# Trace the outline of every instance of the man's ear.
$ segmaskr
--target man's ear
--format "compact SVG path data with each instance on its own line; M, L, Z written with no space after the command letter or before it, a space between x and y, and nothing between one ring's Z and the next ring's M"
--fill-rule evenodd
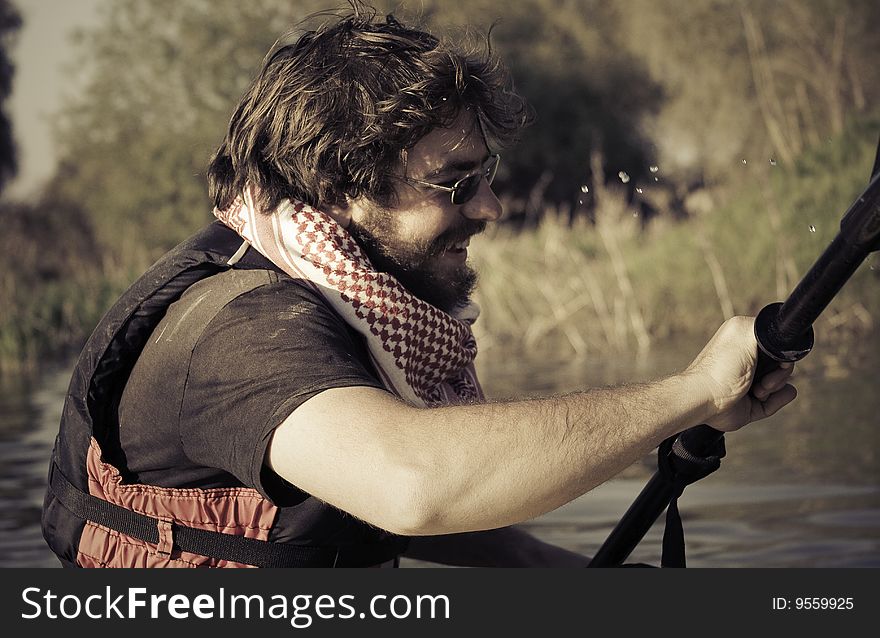
M330 205L322 205L319 209L328 214L344 228L348 228L351 221L352 211L352 202L347 196L343 201Z

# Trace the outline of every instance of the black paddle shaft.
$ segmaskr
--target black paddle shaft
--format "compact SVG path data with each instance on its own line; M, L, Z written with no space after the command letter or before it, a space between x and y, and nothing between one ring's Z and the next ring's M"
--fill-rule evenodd
M813 345L812 325L867 256L880 247L880 148L878 146L878 157L870 184L850 207L842 219L840 232L810 269L785 302L767 305L756 317L755 332L759 347L759 356L754 378L757 382L782 363L798 361L808 354ZM590 567L608 567L621 565L641 540L673 498L677 496L674 482L658 471L642 491L591 561ZM671 453L683 457L704 458L710 456L724 434L707 425L699 425L680 433Z

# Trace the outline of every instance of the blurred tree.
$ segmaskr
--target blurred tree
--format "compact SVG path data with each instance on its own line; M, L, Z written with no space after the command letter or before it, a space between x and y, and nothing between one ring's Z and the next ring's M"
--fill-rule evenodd
M775 149L782 155L798 155L807 144L842 134L847 116L866 110L868 104L880 96L880 75L876 61L880 48L877 30L880 25L880 4L870 0L781 0L760 11L751 4L741 2L739 8L748 47L755 88L764 123Z
M749 70L736 5L728 0L699 0L683 3L666 0L633 0L621 21L621 38L630 50L643 59L651 75L664 86L668 98L663 108L650 123L649 131L657 146L657 158L661 173L665 178L684 183L700 183L716 158L718 166L729 167L733 157L739 158L754 111L751 99L745 95L749 80Z
M624 182L630 193L647 178L654 151L642 125L647 115L658 112L663 100L662 88L650 76L645 66L621 39L620 20L628 5L594 0L524 0L503 5L496 0L423 0L425 15L432 24L461 27L470 24L483 28L492 26L492 43L513 74L518 90L528 98L538 114L535 126L525 132L521 145L505 156L506 173L501 175L501 191L519 197L520 207L513 205L510 214L538 215L547 201L577 208L581 203L588 209L592 198L581 190L584 185L588 190L595 177L591 175L590 158L594 150L600 150L604 160L604 181Z
M61 159L53 187L59 198L79 203L92 218L102 243L121 256L149 248L153 257L211 219L204 172L211 153L221 141L233 109L273 42L308 14L326 6L324 1L255 0L245 3L225 1L123 0L107 4L102 25L79 35L79 68L86 73L85 91L62 110L58 124Z
M655 141L662 173L680 183L718 183L730 180L731 171L741 169L741 159L764 167L772 159L787 163L807 148L841 132L846 117L865 112L880 96L880 67L875 62L880 51L880 4L872 0L778 0L771 2L752 0L694 0L685 4L674 0L631 0L621 18L621 37L632 52L644 60L653 78L665 87L668 98L662 110L651 121L648 130Z
M80 345L84 333L91 329L104 310L109 300L101 275L101 264L94 259L96 248L92 231L83 212L74 204L61 202L53 193L47 193L36 202L0 202L0 300L0 376L8 365L13 369L34 364L46 354L59 355L68 348Z
M275 38L310 13L345 3L320 1L257 0L247 3L198 0L182 3L171 0L122 0L108 4L103 25L80 36L80 65L88 77L84 94L64 108L59 126L62 154L56 188L59 196L78 202L89 212L103 240L125 255L140 244L164 249L209 218L203 169L225 130L231 110ZM573 203L582 196L579 185L590 181L588 159L594 146L603 149L609 176L625 170L636 181L647 170L649 146L638 125L640 117L659 105L659 88L616 38L617 9L592 0L587 11L576 1L528 0L503 7L495 0L457 2L426 0L417 10L384 0L374 1L380 11L400 11L406 18L450 28L472 23L485 29L505 14L492 38L541 118L516 152L506 157L502 188L524 199L540 184L540 198ZM119 228L138 229L137 236L119 234Z
M21 17L9 0L0 0L0 194L9 179L16 175L17 169L16 152L11 123L5 111L4 104L12 89L12 79L14 71L14 66L8 52L11 47L11 37L21 26Z

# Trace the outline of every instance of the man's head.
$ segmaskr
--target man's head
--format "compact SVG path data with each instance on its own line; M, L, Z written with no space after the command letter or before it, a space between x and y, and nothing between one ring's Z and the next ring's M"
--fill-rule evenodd
M448 309L472 287L473 273L465 267L462 254L443 249L473 233L500 214L500 207L483 179L467 204L453 204L450 193L419 182L449 186L481 170L488 157L490 140L493 148L509 144L532 116L524 101L512 90L507 73L488 51L482 55L465 53L423 31L403 26L395 18L376 19L375 13L353 0L354 12L301 34L295 43L272 48L260 72L236 108L226 138L208 167L211 195L217 208L227 208L248 183L258 188L260 209L271 212L285 199L297 199L330 213L350 229L379 269L391 272L417 295Z
M396 199L394 207L384 207L364 197L348 200L342 204L329 207L329 212L346 227L364 248L377 269L392 274L415 295L448 312L468 299L476 282L476 274L467 264L467 247L470 237L485 229L487 222L497 220L501 214L501 206L487 181L497 157L490 154L482 133L468 111L463 111L450 126L433 130L407 150L405 172L396 178ZM453 195L449 190L462 181L474 185Z

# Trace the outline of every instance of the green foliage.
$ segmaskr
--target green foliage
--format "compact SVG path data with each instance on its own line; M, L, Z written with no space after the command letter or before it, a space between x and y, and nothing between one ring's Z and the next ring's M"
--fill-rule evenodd
M511 70L518 91L528 99L537 113L534 126L525 131L521 143L505 156L505 173L500 176L500 189L512 196L509 217L532 214L525 202L536 188L538 197L548 202L575 205L581 184L593 182L588 158L597 149L606 160L606 175L600 179L616 179L617 171L626 171L635 182L646 176L654 154L643 128L645 118L661 109L663 89L621 38L621 25L628 5L597 0L573 1L526 0L507 4L502 11L497 0L464 1L425 2L424 6L430 23L448 28L470 24L485 28L492 24L491 45Z
M668 99L648 127L665 174L681 182L697 180L715 184L728 182L730 168L743 157L752 164L773 157L789 159L841 132L846 118L865 114L880 97L880 68L874 62L880 52L880 40L875 36L880 19L880 5L872 0L777 0L773 2L713 0L682 2L675 0L631 0L622 14L622 38L663 86Z
M210 155L222 139L231 112L273 42L321 3L262 0L245 3L198 1L181 3L173 0L124 0L109 4L104 24L81 36L81 54L90 79L83 94L65 108L59 123L62 160L55 187L64 199L79 202L94 223L103 247L118 255L126 255L134 243L147 247L156 255L211 219L204 174ZM120 235L120 227L132 235Z
M74 206L45 201L35 205L13 204L0 204L0 225L4 230L0 238L0 371L12 367L31 366L48 354L57 354L79 344L85 332L95 324L109 301L115 284L119 284L109 270L105 269L91 229L81 211Z
M473 253L482 275L478 296L483 312L478 328L489 357L503 356L511 349L538 349L570 353L633 353L637 344L631 316L640 315L652 340L666 339L683 333L708 337L725 318L725 301L736 314L755 314L767 303L784 299L836 235L842 215L867 184L880 130L880 118L856 121L841 136L805 155L792 167L768 166L762 178L746 173L724 193L719 189L711 193L716 205L695 219L674 223L662 219L651 222L642 233L632 228L632 209L619 209L620 198L607 197L597 213L610 217L626 275L635 291L635 304L626 300L619 273L612 267L612 246L593 225L548 214L535 232L518 233L503 228L473 244ZM817 323L816 333L825 346L842 352L870 334L880 315L880 268L872 269L873 254L851 279ZM714 260L719 266L720 278L713 277L709 263Z

